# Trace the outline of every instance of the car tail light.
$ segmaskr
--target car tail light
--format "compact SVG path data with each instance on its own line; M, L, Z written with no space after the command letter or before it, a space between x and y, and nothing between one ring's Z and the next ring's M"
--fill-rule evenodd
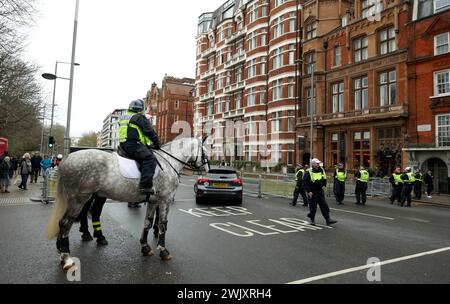
M242 186L242 180L238 178L234 179L231 181L232 186L233 185L238 186Z
M210 179L204 178L199 178L197 181L197 183L202 185L210 181L208 180Z

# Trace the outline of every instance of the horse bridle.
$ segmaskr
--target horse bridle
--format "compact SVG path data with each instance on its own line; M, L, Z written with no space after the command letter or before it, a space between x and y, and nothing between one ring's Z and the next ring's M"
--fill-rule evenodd
M179 159L161 148L161 149L154 151L160 151L177 161L182 164L189 169L193 171L198 171L202 169L203 169L207 164L209 169L210 167L209 161L203 149L203 144L199 144L199 150L201 149L202 153L201 157L202 165L200 166L195 165L197 164L198 158L200 153L197 151L195 160L191 162L185 162ZM174 171L180 176L179 172L164 158L167 161Z

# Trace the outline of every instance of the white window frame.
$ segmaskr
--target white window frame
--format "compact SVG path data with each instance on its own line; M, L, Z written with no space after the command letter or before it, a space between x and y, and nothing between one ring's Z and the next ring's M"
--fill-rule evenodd
M278 100L283 99L283 85L284 83L283 79L279 79L272 82L272 101L276 101Z
M446 147L450 146L450 139L449 141L449 145L441 145L440 140L439 134L440 128L444 127L443 126L439 126L439 119L440 117L444 117L446 116L450 117L450 113L446 114L444 114L436 115L435 120L435 130L436 146L439 147ZM450 135L449 136L450 138Z
M448 33L442 33L434 36L434 55L436 56L448 53L450 52L450 32L446 32ZM439 36L446 36L447 38L447 44L446 42L447 47L447 51L440 53L438 53L438 47L445 45L446 44L438 45L437 44L437 40Z
M450 0L442 0L439 1L444 2L444 4L444 5L438 8L437 5L438 0L434 0L433 3L434 13L440 12L441 11L446 10L450 8ZM445 1L447 2L445 3L444 1Z
M450 69L446 70L436 71L434 74L434 95L437 96L449 96L450 94ZM438 90L438 75L441 74L445 74L445 72L448 76L449 81L447 84L448 88L449 86L448 92L443 93L439 93Z
M342 80L341 82L335 83L332 86L332 93L333 113L342 113L344 112L345 102L345 98L344 91L345 91L344 87L344 83Z
M380 73L379 72L378 79L379 90L380 106L383 107L397 104L398 91L397 88L397 75L396 70L392 70ZM383 100L383 91L386 91L387 96L387 100ZM384 74L386 78L386 81L382 83L382 77ZM395 92L395 98L393 101L393 98L392 93Z

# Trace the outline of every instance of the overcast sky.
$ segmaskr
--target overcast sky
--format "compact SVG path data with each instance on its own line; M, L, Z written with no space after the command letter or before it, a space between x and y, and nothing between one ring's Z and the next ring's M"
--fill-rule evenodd
M74 87L71 122L71 137L78 137L87 131L101 131L103 119L115 109L127 107L130 101L144 97L153 82L160 84L165 74L177 77L194 77L197 26L198 16L207 11L213 11L226 1L222 0L80 0L76 56L76 62L80 63L80 67L75 67ZM37 13L34 26L27 31L28 35L26 58L41 67L39 75L46 72L54 73L56 60L70 62L75 8L76 0L36 0ZM57 80L56 97L55 122L66 125L69 81ZM42 79L48 103L51 104L54 82ZM68 78L70 74L70 65L58 64L58 76Z

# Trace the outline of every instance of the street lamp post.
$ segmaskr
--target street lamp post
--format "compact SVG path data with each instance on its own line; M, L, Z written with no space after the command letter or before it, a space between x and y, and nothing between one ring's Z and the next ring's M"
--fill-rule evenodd
M67 119L65 136L64 143L64 152L66 156L70 153L70 126L71 114L72 96L73 92L74 70L75 60L76 42L77 34L78 18L79 4L79 0L76 0L75 16L74 21L73 41L72 46L71 70L70 74L69 97L68 102Z

